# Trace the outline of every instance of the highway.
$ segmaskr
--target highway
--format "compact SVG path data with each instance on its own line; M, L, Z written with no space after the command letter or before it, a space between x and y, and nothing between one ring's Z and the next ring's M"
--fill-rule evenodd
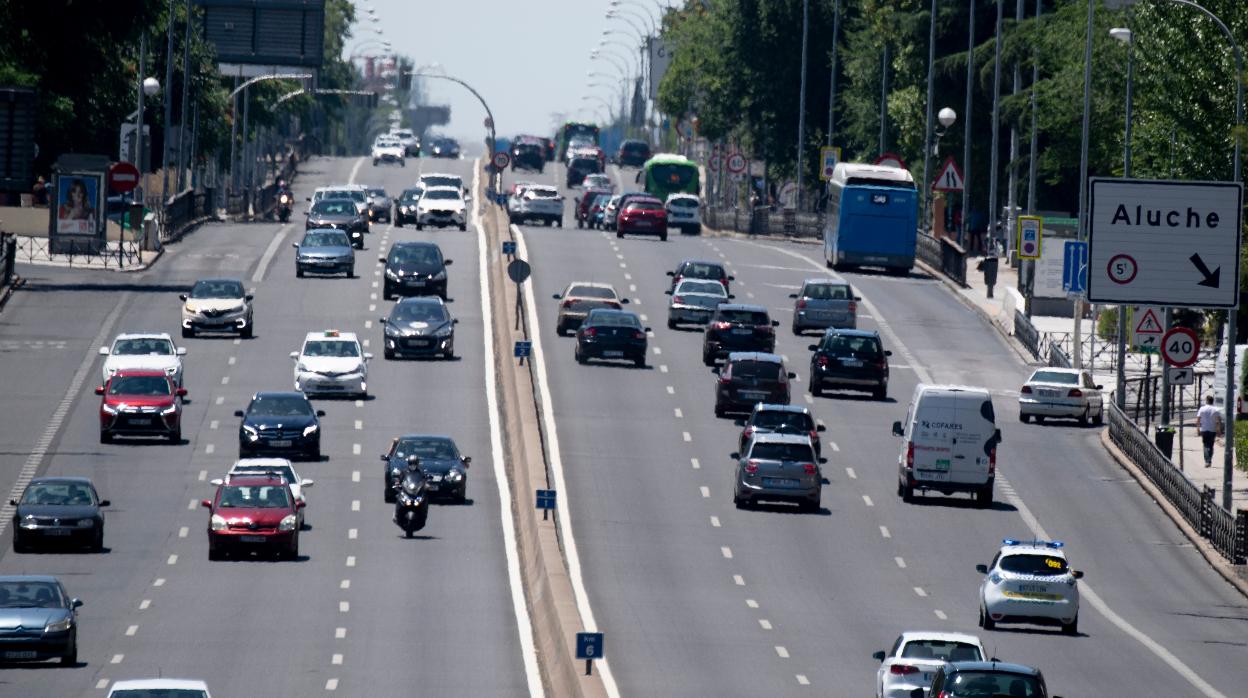
M112 680L162 675L207 679L215 696L308 695L330 691L354 695L522 695L529 685L508 567L490 432L493 421L487 406L477 228L423 232L376 223L356 261L356 278L294 278L292 246L302 232L304 199L317 186L351 181L385 186L395 196L424 170L451 171L472 182L471 161L411 160L408 167L374 167L364 159L311 159L293 185L299 203L291 223L208 224L174 246L148 272L121 274L18 265L28 283L0 314L0 489L7 494L19 477L46 474L89 475L107 499L105 553L13 554L7 524L0 546L0 574L41 573L59 575L72 595L82 598L78 668L33 665L0 671L0 696L102 696ZM369 401L322 400L324 461L295 466L313 480L298 561L207 560L207 512L198 505L237 456L238 419L232 416L258 389L292 390L291 351L298 349L305 333L332 328L356 332L372 353ZM184 443L136 442L98 444L98 349L120 331L169 331L187 350ZM451 311L459 320L454 361L384 361L378 319L392 303L380 300L378 252L397 240L433 239L456 264L450 268ZM448 433L471 458L467 506L435 504L421 536L405 541L382 497L382 453L393 436L412 432ZM236 276L255 292L256 338L249 340L219 337L179 338L179 294L202 276Z
M621 695L868 695L873 691L875 650L887 649L901 631L927 629L976 632L992 655L1042 668L1054 695L1241 695L1248 608L1099 444L1098 430L1058 424L1023 425L1018 422L1017 391L1030 370L989 325L930 277L847 274L862 296L859 327L879 330L892 357L889 399L875 403L864 394L836 393L812 400L806 391L810 337L796 338L788 331L792 302L787 296L807 277L826 275L818 246L672 235L667 242L576 229L570 190L564 228L520 226L533 277L542 348L583 578ZM780 322L777 350L799 376L793 396L826 424L823 512L808 516L779 505L741 512L730 502L738 426L712 415L714 376L700 361L701 332L666 329L667 271L688 257L726 262L738 301L764 304ZM919 381L990 386L1004 440L998 458L997 505L984 512L965 499L933 495L906 506L895 493L899 440L890 433ZM978 563L989 563L1004 537L1064 539L1073 566L1085 572L1079 637L1031 626L1005 626L991 633L976 628ZM612 283L653 331L647 368L573 362L573 339L555 336L556 293L572 279ZM508 172L507 179L563 184L561 167L542 174ZM614 176L632 190L632 169Z

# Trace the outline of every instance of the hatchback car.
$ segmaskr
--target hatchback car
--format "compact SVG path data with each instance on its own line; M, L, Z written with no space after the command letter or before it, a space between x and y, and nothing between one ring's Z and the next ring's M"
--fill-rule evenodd
M1024 698L1049 698L1044 678L1039 670L1029 666L995 661L978 662L967 661L943 664L936 672L929 691L924 695L955 698L978 696L1004 696Z
M929 688L937 672L947 662L982 661L987 658L982 643L977 636L961 633L922 631L902 632L889 651L877 651L872 656L881 663L877 671L875 687L875 698L910 698L916 690L924 692Z
M617 238L623 238L626 234L641 235L657 235L662 241L666 241L668 224L667 214L662 202L657 199L649 198L635 198L625 203L617 216L615 231Z
M545 146L539 139L525 137L514 142L511 149L511 161L510 166L512 171L521 168L542 173L544 169L546 158Z
M347 235L350 245L358 250L364 247L364 236L367 232L368 222L367 213L360 213L356 210L355 201L343 198L323 199L313 204L307 215L305 231L325 229L333 229L342 231Z
M441 249L435 243L423 241L406 241L393 244L387 255L378 257L378 262L384 265L383 298L389 300L396 296L436 295L445 300L447 296L447 266L451 265L454 260L444 258Z
M830 279L806 279L799 292L788 295L795 300L792 325L792 334L799 335L810 329L824 330L828 328L855 328L857 321L857 305L861 298L856 296L851 286L847 282Z
M454 343L455 327L459 320L452 317L446 304L440 297L404 297L393 307L389 315L380 318L383 334L384 357L389 360L402 357L437 356L447 359L454 359Z
M715 310L704 331L702 358L705 365L710 366L731 352L755 352L772 353L775 347L775 328L779 323L771 319L766 308L758 305L736 304L721 304Z
M889 374L888 358L892 351L884 350L877 331L832 329L827 331L821 341L808 347L812 352L809 376L809 389L812 395L821 396L825 389L835 388L871 392L873 399L882 400L887 397Z
M167 437L172 443L181 443L182 398L187 394L187 389L175 386L172 379L163 371L144 369L124 369L114 373L104 386L95 388L96 394L102 396L99 413L99 443L111 443L116 435Z
M445 158L458 159L460 156L460 148L459 144L454 138L442 137L433 140L430 150L432 156L436 158Z
M288 486L296 502L303 505L298 512L299 527L302 531L305 514L303 508L307 504L305 490L315 484L312 479L301 477L296 471L291 461L284 458L244 458L236 461L226 474L225 478L212 480L210 484L217 485L230 482L233 478L263 476L277 474Z
M715 394L715 415L720 418L731 412L748 412L759 402L787 405L790 401L790 380L796 375L786 371L782 357L774 354L754 352L737 352L729 354L723 366L713 368L712 372L718 376Z
M171 377L177 386L183 385L183 364L182 357L187 353L185 347L176 347L169 333L124 333L117 336L109 347L100 347L99 354L106 357L102 367L101 385L107 382L111 375L120 369L149 369L162 371Z
M780 434L763 434L752 439L746 452L733 452L730 457L738 461L733 500L737 508L744 508L763 500L797 502L804 511L819 511L821 504L822 474L820 466L822 459L816 458L808 437Z
M27 552L40 544L66 544L86 547L95 552L103 551L104 529L104 516L101 508L112 505L109 501L100 499L91 480L80 477L42 477L33 479L25 488L20 498L10 500L10 505L15 507L13 518L13 551L19 553Z
M394 223L395 227L401 227L406 223L416 224L416 209L422 190L414 188L404 190L394 202L394 209L393 213Z
M368 363L372 357L372 353L364 352L356 334L335 330L307 333L300 350L291 352L290 356L294 362L294 389L302 392L306 395L349 395L361 399L367 398Z
M467 472L472 459L461 454L453 439L449 436L421 434L409 434L393 439L387 452L379 456L385 464L383 472L384 498L386 502L394 502L396 492L390 487L393 478L400 475L406 467L407 459L412 455L419 455L421 471L426 475L426 487L431 497L447 498L460 504L466 501Z
M242 282L236 279L210 278L197 281L188 294L178 295L183 304L181 311L181 332L183 337L193 337L198 332L237 332L241 338L251 338L254 332L252 295L246 293Z
M200 680L156 678L152 679L122 680L113 682L107 698L211 698L207 684Z
M1035 371L1020 390L1019 399L1020 420L1025 423L1033 419L1039 424L1047 418L1077 419L1080 425L1085 426L1089 423L1100 425L1104 420L1103 386L1095 383L1088 370L1059 368L1042 368Z
M641 167L646 161L650 159L651 153L650 146L645 141L635 140L625 140L621 144L617 152L616 159L621 167Z
M392 217L393 201L384 188L371 186L366 189L368 196L368 212L370 220L375 220L379 221L383 219L388 223L392 222Z
M219 560L232 553L270 552L276 557L297 558L299 554L299 537L298 512L305 504L296 501L285 481L276 474L233 477L217 486L214 498L201 500L201 505L211 511L208 526L208 556L210 560Z
M776 433L804 436L809 438L817 456L822 455L820 433L826 430L825 426L816 422L815 418L807 407L783 404L760 403L754 405L749 417L737 421L737 425L743 428L739 438L738 451L745 452L751 439L760 434Z
M239 430L239 459L262 454L289 455L302 455L312 460L319 460L321 455L319 418L325 415L325 411L314 409L306 396L299 392L262 392L254 394L246 409L234 411L234 415L242 419Z
M620 310L596 309L590 311L577 330L574 355L577 362L583 364L592 359L632 361L636 367L644 367L647 348L647 333L651 329L642 326L641 321L635 313Z
M697 279L685 279L678 283L674 290L664 291L671 297L669 301L667 325L669 329L674 329L681 324L705 325L711 318L716 308L734 297L728 293L723 285L717 281Z
M562 293L553 294L553 298L560 301L556 322L556 333L561 336L579 327L590 311L598 308L619 310L623 304L629 303L628 298L621 298L610 284L574 281L569 284Z
M701 233L700 200L695 194L673 193L668 196L665 205L669 227L678 228L682 234L697 234Z
M296 249L295 266L296 277L301 278L307 273L328 274L342 273L348 278L354 277L354 249L345 232L338 230L325 230L320 229L306 231L301 241L291 245Z
M62 665L73 666L78 662L77 639L78 618L77 609L83 605L79 599L70 597L58 578L51 576L0 576L0 662L39 661L58 657Z
M1006 538L990 565L976 565L976 570L985 576L979 590L979 626L990 631L999 623L1031 623L1045 625L1059 625L1065 635L1078 635L1079 595L1078 580L1083 577L1083 572L1069 568L1062 541L1024 541Z
M686 279L696 279L716 281L724 287L725 292L730 292L730 282L735 280L735 276L730 275L722 264L715 262L696 260L685 260L680 263L675 270L667 272L666 275L672 278L670 290L674 290L680 282Z

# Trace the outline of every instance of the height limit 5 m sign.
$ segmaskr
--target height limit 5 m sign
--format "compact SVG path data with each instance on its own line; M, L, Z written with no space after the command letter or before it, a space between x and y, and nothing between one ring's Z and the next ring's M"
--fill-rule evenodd
M1092 303L1161 305L1185 307L1230 308L1238 306L1239 250L1241 239L1241 217L1242 187L1239 183L1108 179L1090 179L1088 299Z

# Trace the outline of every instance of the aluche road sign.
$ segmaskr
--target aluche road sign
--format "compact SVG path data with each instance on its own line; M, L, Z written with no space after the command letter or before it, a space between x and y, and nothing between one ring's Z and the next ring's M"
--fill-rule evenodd
M1194 331L1185 327L1176 327L1169 330L1163 337L1161 347L1161 355L1168 365L1177 368L1185 368L1197 362L1200 344L1198 337Z
M1042 233L1042 218L1037 216L1018 216L1018 258L1035 260L1041 258Z

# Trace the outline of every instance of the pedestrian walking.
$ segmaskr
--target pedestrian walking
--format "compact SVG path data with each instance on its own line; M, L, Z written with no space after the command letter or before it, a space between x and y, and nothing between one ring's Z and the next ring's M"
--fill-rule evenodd
M1212 467L1213 449L1216 438L1222 435L1223 428L1222 415L1214 405L1214 399L1213 395L1206 395L1206 404L1199 409L1196 417L1197 427L1203 443L1203 451L1206 467Z
M48 189L44 178L41 174L36 180L32 190L33 202L35 206L44 207L48 206Z

